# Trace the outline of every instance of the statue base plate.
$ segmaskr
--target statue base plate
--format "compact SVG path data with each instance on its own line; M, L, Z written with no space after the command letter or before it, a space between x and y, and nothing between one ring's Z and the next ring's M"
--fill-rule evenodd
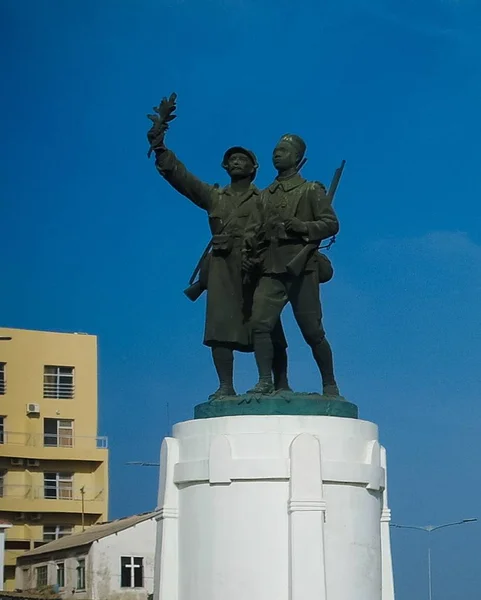
M358 419L358 407L354 404L349 402L340 396L325 396L315 393L278 392L271 395L261 395L247 394L222 398L197 405L194 409L194 419L200 419L248 415L260 415L264 416L273 415L331 416Z

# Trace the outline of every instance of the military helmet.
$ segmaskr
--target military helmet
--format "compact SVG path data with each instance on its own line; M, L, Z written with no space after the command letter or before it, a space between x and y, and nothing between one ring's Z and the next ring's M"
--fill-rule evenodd
M307 146L303 139L299 136L294 134L286 134L281 137L280 142L284 142L288 143L293 146L298 154L302 158L306 151Z
M226 151L223 158L222 165L226 169L228 160L232 155L236 153L240 153L245 155L249 157L252 162L256 171L258 168L258 163L255 154L251 151L243 147L239 146L233 146Z

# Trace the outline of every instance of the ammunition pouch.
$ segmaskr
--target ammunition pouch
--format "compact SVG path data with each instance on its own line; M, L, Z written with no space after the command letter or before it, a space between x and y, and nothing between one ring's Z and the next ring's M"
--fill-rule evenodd
M212 238L212 251L216 254L226 255L230 253L233 247L233 241L232 237L226 234L215 234Z

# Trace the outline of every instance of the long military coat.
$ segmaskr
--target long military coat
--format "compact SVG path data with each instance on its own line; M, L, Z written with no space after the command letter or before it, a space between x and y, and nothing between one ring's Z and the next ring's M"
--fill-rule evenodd
M213 236L213 248L208 260L207 285L207 299L204 344L210 346L220 343L232 344L233 349L244 351L252 351L249 327L249 321L252 304L252 285L244 284L241 266L241 253L246 223L259 197L259 190L253 185L242 195L235 194L230 186L220 188L202 182L187 170L171 150L166 150L157 154L156 165L160 174L180 193L207 212L211 231Z

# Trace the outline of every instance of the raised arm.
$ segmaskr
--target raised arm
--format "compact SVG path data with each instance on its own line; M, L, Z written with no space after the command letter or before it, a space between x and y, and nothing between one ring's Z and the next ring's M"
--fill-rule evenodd
M173 152L167 149L156 150L156 167L158 171L162 176L171 186L198 206L206 210L210 209L212 198L214 191L214 186L204 183L194 175L188 171L184 164L179 160Z
M176 94L172 94L169 98L163 98L158 107L152 108L156 114L147 115L152 122L152 126L147 135L150 146L148 156L155 151L157 170L171 186L198 206L206 210L210 208L215 187L201 181L186 169L182 162L178 160L174 153L166 148L164 141L165 134L169 127L170 122L176 118L175 112L176 108Z

